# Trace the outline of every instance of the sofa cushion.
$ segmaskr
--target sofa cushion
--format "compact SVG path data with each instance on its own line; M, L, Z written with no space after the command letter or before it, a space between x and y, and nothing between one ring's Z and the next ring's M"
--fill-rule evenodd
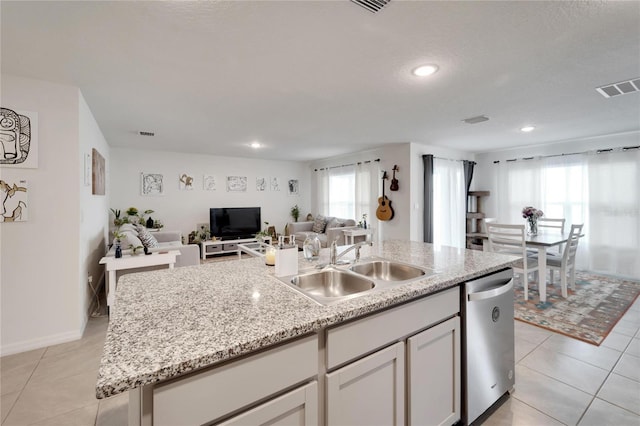
M167 242L159 242L156 248L161 249L172 249L179 248L183 246L181 242L179 241L169 241Z
M137 228L138 230L138 236L144 247L150 248L154 248L158 247L158 242L154 236L145 228L139 225Z
M312 228L312 232L319 233L317 234L323 233L326 225L326 220L324 216L320 215L319 215L315 217L314 223Z
M331 220L327 222L326 227L325 229L329 229L334 228L341 227L345 226L343 221L337 218L332 218Z

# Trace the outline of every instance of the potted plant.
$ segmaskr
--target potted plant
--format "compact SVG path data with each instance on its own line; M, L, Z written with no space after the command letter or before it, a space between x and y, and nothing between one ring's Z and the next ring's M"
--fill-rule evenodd
M265 229L258 232L257 232L255 236L258 241L260 242L264 242L265 237L269 237L270 235L268 231L269 226L269 222L265 221L264 223L265 225Z
M115 252L115 257L117 258L121 258L122 256L121 241L124 237L124 234L119 232L119 228L115 230L114 230L112 234L114 238Z
M132 251L132 254L135 255L139 254L138 250L143 249L143 246L135 246L132 244L130 244L129 247Z
M291 209L291 215L293 218L295 222L297 222L300 214L300 211L298 206L296 203Z
M121 210L111 208L110 210L113 214L114 215L114 219L113 222L114 226L118 227L123 224L123 219L120 218L121 214Z

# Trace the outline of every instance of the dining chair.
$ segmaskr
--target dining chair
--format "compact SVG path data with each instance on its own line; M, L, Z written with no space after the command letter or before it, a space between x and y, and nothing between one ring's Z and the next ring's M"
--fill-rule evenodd
M528 274L534 272L538 272L538 264L536 259L527 257L525 241L525 225L520 225L498 224L494 222L486 223L488 236L489 250L491 252L521 256L521 260L513 266L515 272L521 274L523 278L524 296L524 300L528 300Z
M550 279L550 283L553 283L553 270L559 270L561 282L561 290L563 298L567 298L568 294L567 289L567 273L570 273L569 283L572 290L575 290L575 258L580 237L582 232L583 224L575 224L577 225L572 225L568 239L561 257L550 253L547 256L547 266L549 269Z
M538 228L548 228L559 229L563 234L566 219L562 218L546 218L542 217L538 219Z
M566 219L562 218L545 218L543 217L538 219L538 228L545 228L549 230L557 230L561 233L564 233L564 230ZM554 254L557 256L561 256L563 252L563 245L561 244L552 250L555 250L549 253ZM537 255L537 252L532 254Z

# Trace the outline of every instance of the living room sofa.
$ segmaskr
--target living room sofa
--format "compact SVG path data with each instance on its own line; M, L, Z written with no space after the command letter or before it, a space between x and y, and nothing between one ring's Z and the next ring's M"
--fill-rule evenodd
M357 228L355 220L349 219L330 217L324 217L325 221L325 225L322 232L317 232L322 248L328 247L335 239L338 245L345 245L345 237L343 231L346 229ZM294 235L298 246L301 247L308 234L312 233L314 225L317 221L288 222L287 229L289 235ZM316 219L323 216L317 216Z

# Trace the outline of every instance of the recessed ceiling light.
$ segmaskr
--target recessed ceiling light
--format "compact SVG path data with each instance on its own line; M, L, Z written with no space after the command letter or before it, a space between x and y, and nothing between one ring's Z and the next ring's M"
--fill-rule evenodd
M251 148L256 149L260 148L262 146L259 142L255 141L250 144L250 146Z
M534 130L536 128L533 126L526 126L519 129L523 132L530 132Z
M439 69L437 65L424 65L419 67L418 67L413 70L413 74L416 76L422 77L431 75L438 71L438 69Z

